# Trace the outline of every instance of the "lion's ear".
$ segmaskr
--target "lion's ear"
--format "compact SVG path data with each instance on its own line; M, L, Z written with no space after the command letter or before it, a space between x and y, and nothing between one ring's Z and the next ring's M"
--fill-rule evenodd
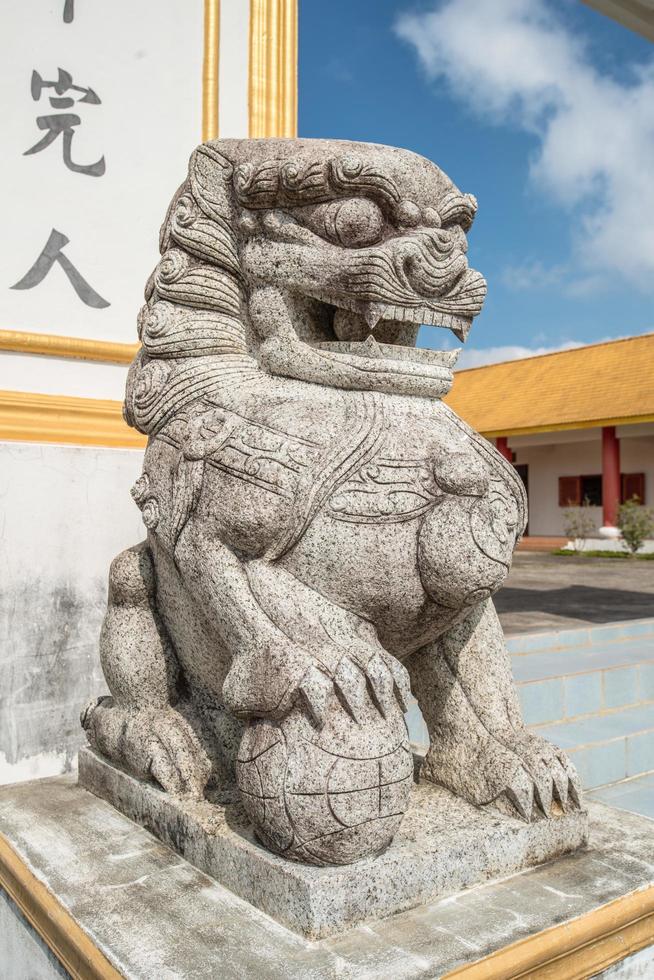
M205 214L212 219L225 222L233 228L236 215L232 183L233 166L226 158L210 145L204 144L196 149L190 158L189 169L189 177L194 198Z
M238 247L235 225L238 209L232 190L232 165L227 159L210 145L200 145L190 157L188 179L175 196L167 217L165 243L167 251L174 245L180 247L201 261L219 267L237 280L240 274Z

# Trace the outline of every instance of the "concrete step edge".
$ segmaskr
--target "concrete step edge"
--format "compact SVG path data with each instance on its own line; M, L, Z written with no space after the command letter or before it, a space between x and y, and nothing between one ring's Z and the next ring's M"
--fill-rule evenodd
M614 707L606 708L575 715L568 715L545 722L540 722L536 723L526 722L530 729L543 728L558 724L574 724L587 721L592 718L601 719L605 717L612 717L620 713L623 709L642 708L652 708L654 719L654 700L648 699L631 702Z
M521 680L514 679L515 685L520 686L571 677L576 677L589 676L597 674L615 672L624 669L633 669L642 666L654 666L654 656L651 658L643 658L639 660L631 661L624 663L604 665L588 669L563 671L537 678Z
M507 648L512 655L526 655L547 650L550 652L561 651L573 648L591 646L600 639L604 642L613 642L631 638L635 639L647 635L654 636L654 616L640 619L619 621L612 623L574 627L557 630L530 633L512 634L506 637Z

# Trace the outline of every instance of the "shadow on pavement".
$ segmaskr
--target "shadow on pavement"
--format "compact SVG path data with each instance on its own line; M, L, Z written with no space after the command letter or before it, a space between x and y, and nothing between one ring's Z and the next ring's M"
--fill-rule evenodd
M550 590L518 588L506 586L494 596L494 603L498 613L538 612L595 623L604 623L623 620L654 617L654 598L651 593L578 585L572 585Z

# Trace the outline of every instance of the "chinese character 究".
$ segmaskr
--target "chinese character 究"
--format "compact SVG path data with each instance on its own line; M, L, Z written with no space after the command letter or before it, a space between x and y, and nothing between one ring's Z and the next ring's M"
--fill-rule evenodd
M42 151L61 135L63 143L63 157L66 167L72 171L91 176L102 176L105 172L105 164L104 155L93 164L78 164L73 162L71 151L75 128L81 124L81 117L71 111L38 116L36 122L39 129L45 131L45 135L22 155L31 155ZM72 77L69 72L59 68L57 81L45 81L37 71L33 71L31 81L31 93L34 101L39 101L45 89L52 89L55 94L48 97L52 109L70 109L77 103L84 103L94 105L100 104L101 100L93 89L74 85ZM77 98L66 93L83 93Z
M99 309L107 307L111 304L98 294L83 277L69 259L64 255L62 250L69 240L65 235L55 229L52 229L46 244L34 263L25 275L10 288L15 289L31 289L38 285L46 276L55 262L59 263L79 298L88 306Z

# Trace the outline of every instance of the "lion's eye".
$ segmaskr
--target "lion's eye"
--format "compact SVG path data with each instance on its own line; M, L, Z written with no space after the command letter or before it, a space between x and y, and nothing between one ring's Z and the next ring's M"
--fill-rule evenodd
M326 206L321 216L326 237L346 247L360 247L367 246L379 241L384 223L382 212L374 202L368 199L361 198L341 201L334 201Z
M348 198L317 205L293 209L293 219L317 235L334 243L348 248L365 247L380 241L385 224L385 220L381 210L372 200L365 198Z

